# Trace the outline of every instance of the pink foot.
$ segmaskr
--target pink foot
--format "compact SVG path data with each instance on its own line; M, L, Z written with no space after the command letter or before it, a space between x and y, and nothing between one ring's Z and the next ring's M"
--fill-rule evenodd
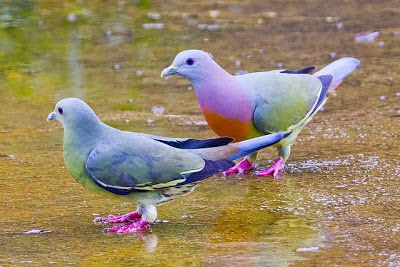
M252 174L261 177L265 176L272 175L275 177L278 177L283 173L285 166L284 160L282 158L278 158L273 164L271 167L266 170L261 171L257 171Z
M94 223L104 222L107 223L111 223L111 224L115 223L134 222L140 219L141 219L141 215L137 212L139 211L133 211L135 212L128 213L124 215L118 216L109 215L108 217L97 217L94 219Z
M124 234L135 233L138 231L144 230L148 228L151 225L146 221L141 219L136 221L131 224L124 226L115 226L110 228L106 228L102 231L104 232L113 233Z
M225 172L225 175L229 175L237 173L240 174L242 174L247 171L251 170L256 166L246 158L239 163L235 166L229 169Z

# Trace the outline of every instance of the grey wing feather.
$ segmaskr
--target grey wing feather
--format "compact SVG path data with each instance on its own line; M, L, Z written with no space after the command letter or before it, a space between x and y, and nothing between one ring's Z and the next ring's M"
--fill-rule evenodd
M136 142L135 144L124 142L111 142L99 145L91 151L87 159L85 169L90 179L98 185L111 192L116 194L125 195L135 191L152 190L160 188L174 186L187 180L183 175L199 171L204 167L204 160L197 156L170 147L152 140L148 140L147 145L142 142Z

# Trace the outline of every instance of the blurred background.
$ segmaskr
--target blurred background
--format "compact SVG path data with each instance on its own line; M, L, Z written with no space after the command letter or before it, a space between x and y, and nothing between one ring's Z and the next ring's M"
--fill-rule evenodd
M399 211L400 53L400 8L397 0L273 1L172 1L138 0L112 1L0 0L0 266L25 263L43 266L52 264L89 265L107 264L152 266L207 265L215 266L356 265L400 265ZM337 90L337 97L331 97L323 109L303 130L292 150L284 178L280 180L269 178L259 179L246 175L231 178L213 177L200 184L193 193L159 208L159 221L149 232L134 236L107 235L101 232L102 227L91 223L94 216L125 213L136 209L136 203L122 203L102 198L85 190L66 172L62 157L62 127L58 122L48 124L45 119L58 100L67 97L79 97L86 101L107 124L121 129L168 136L202 138L217 136L208 128L200 111L192 85L181 77L160 78L161 71L171 63L178 52L188 49L200 49L210 52L221 66L233 74L284 68L293 70L313 65L319 69L344 55L361 59L361 67L347 78ZM257 160L261 167L270 164L276 155L275 149L265 149ZM32 229L44 229L52 232L38 235L26 235L22 233Z

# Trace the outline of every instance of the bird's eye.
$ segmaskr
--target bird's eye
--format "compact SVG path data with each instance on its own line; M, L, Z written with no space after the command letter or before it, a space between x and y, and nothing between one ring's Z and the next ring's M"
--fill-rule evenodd
M194 64L194 59L192 58L190 58L186 60L186 64L190 66Z
M58 112L62 115L63 114L63 110L60 106L58 109Z

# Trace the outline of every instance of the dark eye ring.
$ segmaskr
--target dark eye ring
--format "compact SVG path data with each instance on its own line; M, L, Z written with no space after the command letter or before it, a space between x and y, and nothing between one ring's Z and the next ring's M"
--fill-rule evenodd
M63 110L60 106L58 109L58 112L62 115L63 114Z
M189 58L186 60L186 64L190 66L194 64L194 59L193 58Z

